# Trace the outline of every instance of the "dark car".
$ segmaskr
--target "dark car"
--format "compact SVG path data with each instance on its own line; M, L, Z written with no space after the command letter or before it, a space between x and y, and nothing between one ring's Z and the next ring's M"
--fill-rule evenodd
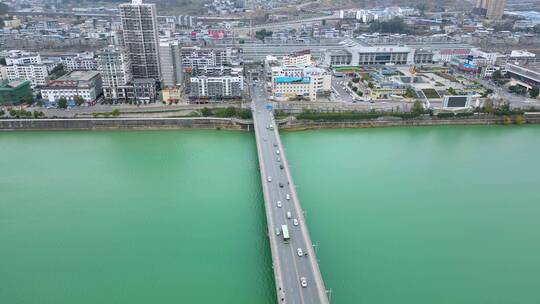
M279 185L280 188L283 188L284 187L283 183L280 182Z
M283 164L280 164L280 169L284 169L284 168Z

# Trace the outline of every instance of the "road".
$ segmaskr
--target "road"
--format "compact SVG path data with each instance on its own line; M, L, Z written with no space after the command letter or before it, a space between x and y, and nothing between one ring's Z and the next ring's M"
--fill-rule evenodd
M271 248L278 303L296 304L305 303L328 303L326 292L307 227L292 180L283 148L277 128L269 129L268 125L276 126L272 112L266 109L267 97L263 85L253 86L250 82L251 95L258 154L266 211L269 237ZM280 230L281 225L287 225L291 240L284 242L282 230L278 236L276 230ZM307 286L301 287L301 277L306 278ZM305 255L300 256L297 252L299 247ZM293 223L295 219L299 221L296 227ZM287 218L287 212L291 212L291 218ZM277 201L282 203L282 207L278 207ZM289 194L290 200L286 199Z

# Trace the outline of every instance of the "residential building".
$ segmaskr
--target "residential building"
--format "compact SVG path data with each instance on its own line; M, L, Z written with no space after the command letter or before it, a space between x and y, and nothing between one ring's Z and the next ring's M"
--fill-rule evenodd
M499 20L502 18L506 4L506 0L477 0L475 10L478 14L492 20Z
M239 59L238 54L239 54L238 50L230 47L224 48L201 48L197 46L191 47L182 47L180 51L181 53L182 67L185 69L199 69L208 66L215 66L232 65L238 63Z
M85 53L81 53L73 55L63 56L62 59L62 64L65 70L69 72L77 70L97 70L97 65L96 60L93 52L87 52Z
M172 88L180 86L182 82L182 71L180 53L180 46L177 41L173 41L161 40L160 43L160 52L159 50L162 78L162 84L161 82L163 88Z
M282 64L285 66L295 66L304 67L311 66L312 64L311 51L309 50L302 50L293 53L282 58Z
M117 100L126 101L130 98L130 94L133 90L132 80L133 80L130 68L130 59L125 50L120 47L111 45L97 53L97 62L98 70L102 77L104 98L108 100Z
M21 80L29 80L33 88L38 86L42 86L47 84L48 70L46 65L42 64L30 64L26 65L10 65L1 67L3 76L5 74L5 78L10 81Z
M141 0L134 0L129 4L120 4L119 7L122 24L124 44L131 61L131 65L132 73L134 78L152 78L159 82L161 78L159 59L158 26L157 21L156 8L155 4L143 4Z
M205 75L203 76L195 76L190 78L190 93L189 95L190 99L215 99L238 98L242 96L244 80L243 76L223 75L209 76Z
M96 71L74 71L55 80L49 81L48 85L42 88L41 92L43 99L47 100L52 103L56 103L61 96L72 102L76 96L82 97L84 101L89 103L95 101L102 93L102 79L100 73Z
M32 92L31 85L30 81L26 80L21 81L2 81L0 84L0 105L11 104L18 104L22 102L32 101Z
M155 102L157 95L156 87L155 84L155 80L152 78L135 78L133 81L133 100L137 102L148 103Z
M6 52L5 57L6 65L17 65L38 64L42 64L42 60L40 54L38 53L30 52L19 50L11 50Z

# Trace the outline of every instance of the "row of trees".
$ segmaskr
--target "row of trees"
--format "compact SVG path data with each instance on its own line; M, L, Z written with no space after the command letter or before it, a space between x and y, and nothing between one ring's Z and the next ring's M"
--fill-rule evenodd
M211 116L218 117L227 118L234 117L238 117L242 119L250 119L252 118L252 114L251 110L247 109L243 109L235 107L231 107L214 109L210 109L205 107L200 111L200 115L203 117L213 117Z
M10 117L15 118L41 118L46 117L44 113L40 111L27 111L23 109L20 110L12 109L9 112ZM0 117L1 117L5 116L6 112L4 110L0 110Z

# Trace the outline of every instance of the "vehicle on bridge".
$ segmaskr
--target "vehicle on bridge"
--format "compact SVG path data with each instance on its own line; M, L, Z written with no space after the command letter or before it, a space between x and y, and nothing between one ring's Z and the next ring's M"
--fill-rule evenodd
M286 225L282 225L281 228L283 236L283 240L287 243L290 239L289 231L288 230L288 226Z
M307 281L305 277L301 277L300 280L301 282L301 286L305 288L306 286L307 288Z

